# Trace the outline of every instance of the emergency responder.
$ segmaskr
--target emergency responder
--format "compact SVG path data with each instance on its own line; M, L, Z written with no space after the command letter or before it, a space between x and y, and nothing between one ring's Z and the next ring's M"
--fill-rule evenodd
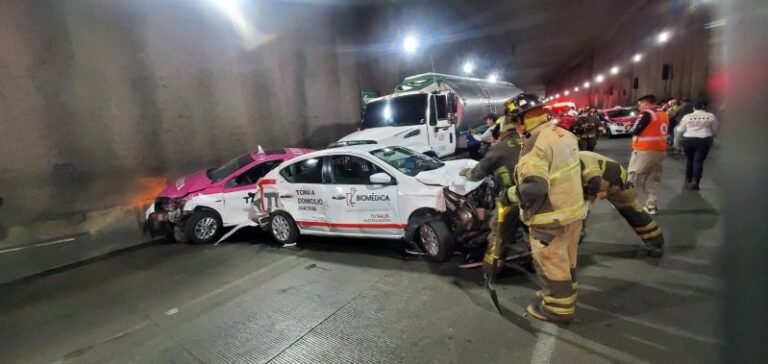
M459 173L471 181L478 181L483 179L487 176L493 175L496 188L497 197L513 185L512 174L518 161L522 145L522 141L511 122L506 122L506 117L500 117L500 134L498 143L492 145L480 162L473 168L465 168ZM519 218L518 206L501 203L501 199L497 198L494 210L490 217L489 226L491 231L487 238L488 243L483 260L484 271L488 272L502 260L503 243L512 241L521 225ZM469 261L459 267L470 268L478 266Z
M527 307L528 314L539 320L565 322L572 320L575 310L576 294L574 288L578 243L585 211L576 137L571 133L550 123L541 99L534 95L524 93L507 101L508 115L515 122L518 133L526 137L515 173L515 186L508 189L505 195L511 203L519 203L522 221L530 227L530 243L537 272L541 279L542 290L536 293L537 300Z
M615 207L642 240L649 257L661 257L663 253L664 239L661 229L654 220L640 205L637 201L637 194L633 185L627 181L627 172L621 164L610 158L590 151L580 151L579 155L582 171L581 173L585 199L589 202L590 209L597 198L606 199Z
M628 166L629 180L637 189L646 193L645 211L653 215L658 214L657 193L657 187L662 175L663 161L666 156L669 121L667 113L657 110L655 95L646 95L638 99L638 107L641 113L630 132L633 136L632 143L633 152Z

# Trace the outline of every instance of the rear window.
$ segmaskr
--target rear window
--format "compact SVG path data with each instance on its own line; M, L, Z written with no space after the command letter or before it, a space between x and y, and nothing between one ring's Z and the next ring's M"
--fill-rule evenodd
M280 175L290 183L303 183L322 184L322 162L320 158L313 158L294 163L284 168L280 171Z

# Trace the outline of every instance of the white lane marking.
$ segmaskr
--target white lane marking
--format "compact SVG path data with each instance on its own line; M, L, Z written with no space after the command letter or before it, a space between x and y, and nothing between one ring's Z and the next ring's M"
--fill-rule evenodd
M166 311L165 314L169 316L172 315L173 315L179 312L179 309L177 308L173 308Z
M76 239L74 238L65 238L67 239L62 239L44 243L35 244L34 246L38 247L52 245L68 242L73 241Z
M552 356L559 331L559 327L556 325L551 323L543 322L541 330L536 334L537 338L536 342L530 362L536 364L551 363Z
M58 244L69 242L76 240L75 238L66 238L48 242L35 244L26 246L10 248L6 249L0 250L0 254L14 252L36 247L40 247Z
M0 254L4 253L13 252L26 249L24 248L26 247L19 247L15 248L11 248L2 250L0 250Z

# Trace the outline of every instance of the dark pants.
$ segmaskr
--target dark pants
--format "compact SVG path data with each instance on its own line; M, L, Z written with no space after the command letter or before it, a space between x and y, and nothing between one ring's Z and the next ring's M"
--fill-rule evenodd
M714 140L711 136L706 138L683 138L682 145L684 151L687 158L686 171L686 181L689 182L699 183L701 179L703 171L703 165Z

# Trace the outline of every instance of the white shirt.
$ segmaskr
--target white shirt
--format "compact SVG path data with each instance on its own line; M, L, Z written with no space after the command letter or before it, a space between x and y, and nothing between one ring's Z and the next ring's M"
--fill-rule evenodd
M472 134L472 137L476 140L480 142L491 144L495 142L495 140L493 137L493 130L495 126L490 126L492 127L488 127L481 135Z
M704 110L693 110L695 111L684 116L675 131L677 135L687 138L702 138L711 137L716 134L718 127L718 121L714 115Z

